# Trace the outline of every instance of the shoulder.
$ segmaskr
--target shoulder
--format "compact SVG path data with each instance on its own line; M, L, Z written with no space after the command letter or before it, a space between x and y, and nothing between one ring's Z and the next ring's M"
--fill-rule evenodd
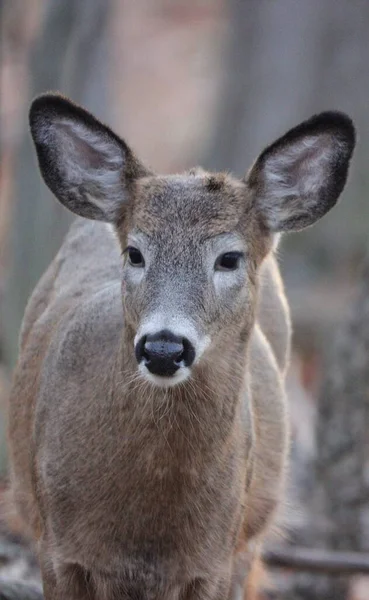
M74 373L80 374L98 367L104 360L108 360L119 346L120 338L123 327L123 314L120 284L117 282L113 282L94 294L89 298L82 301L71 310L67 311L60 321L51 346L52 362L56 363L57 368L71 377Z

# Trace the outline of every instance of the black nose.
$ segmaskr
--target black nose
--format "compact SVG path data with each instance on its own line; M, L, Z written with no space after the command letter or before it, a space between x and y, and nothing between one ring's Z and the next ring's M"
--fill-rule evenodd
M135 349L136 358L138 362L144 361L145 365L151 373L161 376L171 376L183 365L188 367L192 365L195 357L195 351L192 344L185 338L179 337L168 331L164 330L157 333L144 336L137 343Z

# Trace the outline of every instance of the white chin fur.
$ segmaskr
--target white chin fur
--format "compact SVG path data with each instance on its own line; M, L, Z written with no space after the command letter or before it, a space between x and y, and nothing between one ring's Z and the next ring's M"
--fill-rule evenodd
M143 363L140 363L138 369L141 375L145 380L159 387L163 388L167 388L172 387L186 380L190 375L190 369L186 367L180 367L173 376L165 377L155 375L151 373Z

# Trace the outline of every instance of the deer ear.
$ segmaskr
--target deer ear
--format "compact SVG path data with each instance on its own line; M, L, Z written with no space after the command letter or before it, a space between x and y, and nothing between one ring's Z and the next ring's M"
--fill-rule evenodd
M311 225L329 211L336 203L344 187L347 178L350 161L355 144L355 130L351 119L345 114L338 112L323 112L302 123L288 132L263 151L254 164L247 178L247 182L254 196L257 209L261 214L267 227L274 232L298 230Z
M88 112L62 96L57 94L46 94L34 99L30 109L30 126L38 157L40 170L45 182L61 203L76 214L87 218L109 222L115 222L120 216L122 205L127 202L127 193L130 181L149 173L138 161L125 142Z

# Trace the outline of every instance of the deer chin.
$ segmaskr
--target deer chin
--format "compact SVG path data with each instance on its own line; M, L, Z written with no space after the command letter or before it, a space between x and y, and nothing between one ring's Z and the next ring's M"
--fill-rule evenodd
M187 367L183 366L178 369L173 375L169 376L160 376L152 374L142 362L138 367L138 370L142 378L149 382L157 387L164 388L168 388L173 387L185 381L189 378L191 373L191 369Z

